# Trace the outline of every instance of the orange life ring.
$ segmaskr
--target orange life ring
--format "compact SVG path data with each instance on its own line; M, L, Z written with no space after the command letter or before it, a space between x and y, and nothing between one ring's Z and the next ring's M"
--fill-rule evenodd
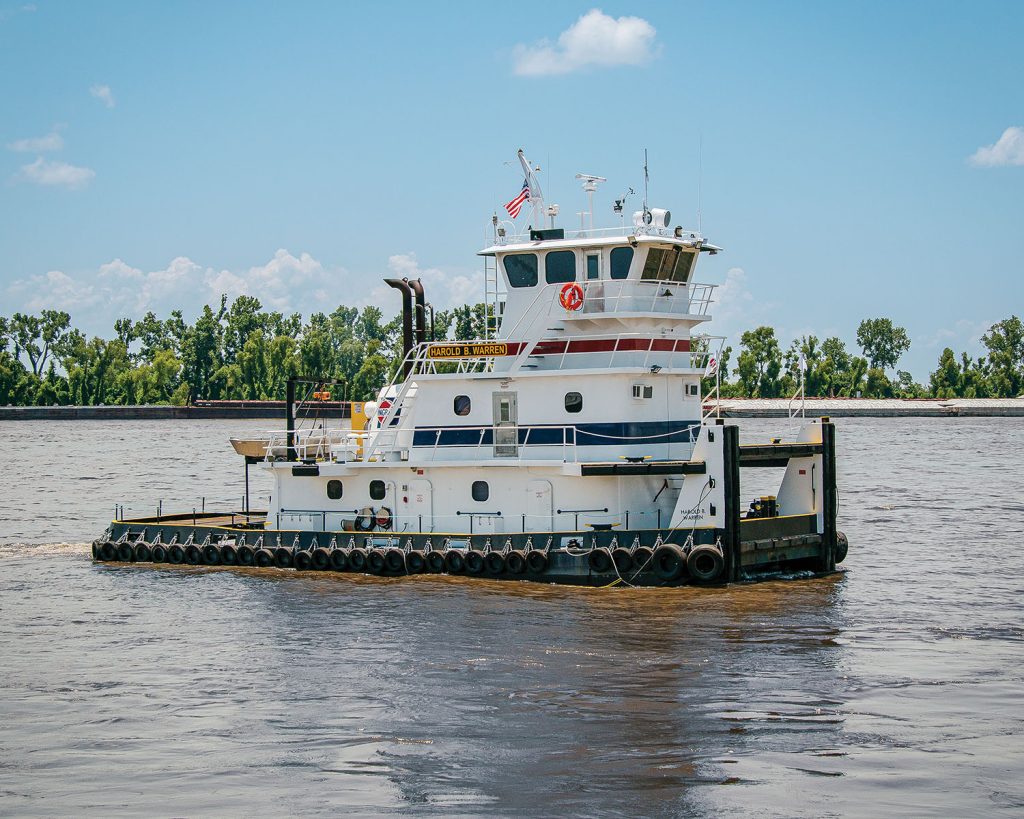
M385 530L390 528L392 521L392 515L390 510L386 507L382 507L377 510L375 519L378 527Z
M566 284L560 289L559 299L561 306L567 310L575 311L582 308L584 301L584 291L582 285L577 282L571 282Z

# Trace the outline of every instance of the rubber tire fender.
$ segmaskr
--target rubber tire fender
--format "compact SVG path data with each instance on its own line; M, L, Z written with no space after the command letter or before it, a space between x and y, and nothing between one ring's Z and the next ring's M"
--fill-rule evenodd
M632 558L633 564L638 571L646 572L653 570L652 561L654 550L649 547L644 546L640 546L632 551Z
M204 562L208 565L219 565L221 562L221 553L218 545L211 543L204 547L203 552L203 556Z
M234 545L226 544L221 547L221 561L224 565L231 566L237 566L239 561L238 551Z
M384 558L385 570L390 573L395 574L405 573L406 569L406 559L405 554L401 549L395 548L387 548L384 553Z
M374 548L368 552L366 564L368 569L372 574L379 575L385 572L386 565L385 554L383 550L378 548Z
M157 544L152 547L151 554L151 559L153 563L164 563L168 561L167 548L161 544Z
M836 546L834 555L836 564L842 563L846 558L848 554L849 544L848 537L842 532L837 532Z
M460 574L466 569L466 562L464 554L461 550L453 549L445 552L445 567L448 574Z
M310 570L312 566L312 558L310 552L305 550L300 550L294 554L294 566L297 570L304 571Z
M152 558L152 550L148 543L144 541L139 541L134 544L133 551L134 555L133 559L137 562L151 562Z
M675 581L684 575L687 569L687 561L686 554L679 546L672 544L663 544L655 550L652 559L654 571L658 578L664 581Z
M548 568L549 562L547 554L540 550L531 550L526 556L526 567L528 572L532 574L542 574Z
M92 542L91 549L92 559L96 561L101 560L100 552L101 542L97 540Z
M254 549L246 544L237 547L238 564L242 566L253 566L255 553Z
M710 583L716 581L722 574L725 568L724 558L720 551L713 546L704 544L694 547L687 557L687 568L692 578L699 583Z
M588 555L587 560L589 569L593 572L602 574L610 571L613 565L612 554L607 548L602 547L593 549Z
M504 573L506 569L506 562L505 558L500 552L487 552L484 558L486 572L491 575L500 575Z
M318 571L325 571L331 569L331 553L326 549L322 547L318 547L312 551L310 556L312 569Z
M516 550L511 550L505 557L506 570L511 574L520 575L524 573L526 569L526 556L522 551Z
M117 559L117 545L113 542L108 540L102 543L99 550L101 558L104 561L110 562Z
M119 544L117 548L117 560L123 562L132 562L134 559L134 552L132 544L125 542Z
M185 559L185 548L180 544L175 544L167 548L167 561L172 564L179 565L183 563Z
M291 568L294 564L294 555L290 548L281 546L276 548L273 553L273 557L274 565L279 568Z
M426 556L427 569L432 573L439 574L444 573L446 569L446 564L445 555L439 551L430 551Z
M185 551L185 562L190 565L202 565L203 561L203 550L197 545L193 543L188 546Z
M465 555L465 566L467 574L478 575L483 573L486 565L485 560L485 555L481 550L468 550Z
M619 573L629 571L633 565L633 558L631 553L627 548L619 547L611 551L611 556L616 568Z
M341 549L334 549L329 552L329 568L334 571L341 572L347 571L350 567L350 558L348 553Z
M265 547L258 549L254 554L253 559L255 567L264 568L268 568L274 565L274 552Z
M407 571L411 574L418 574L426 571L427 565L424 553L422 551L414 550L405 555L405 564Z
M367 569L368 556L366 550L361 548L352 548L348 555L348 562L349 566L353 571L360 572L365 572Z

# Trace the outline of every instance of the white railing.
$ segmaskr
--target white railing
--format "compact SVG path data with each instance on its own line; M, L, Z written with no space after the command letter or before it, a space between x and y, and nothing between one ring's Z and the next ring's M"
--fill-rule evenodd
M663 238L681 238L695 242L704 240L700 233L683 229L678 237L674 227L664 228L649 226L622 225L617 227L581 229L563 228L565 240L597 239L604 238L651 236ZM504 228L498 230L493 239L494 246L503 246L535 242L540 240L531 239L529 231L519 232L510 232Z
M330 460L340 452L350 450L354 454L358 446L359 434L349 429L307 429L293 431L293 442L292 447L296 460L301 461L307 460L320 461ZM286 460L288 455L288 432L284 430L273 430L260 436L266 441L266 460Z

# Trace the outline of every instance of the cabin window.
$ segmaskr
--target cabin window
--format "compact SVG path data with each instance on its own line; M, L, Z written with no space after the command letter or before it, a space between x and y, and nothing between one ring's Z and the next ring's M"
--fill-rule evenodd
M538 262L537 255L532 253L524 253L520 254L509 254L504 256L503 263L510 286L514 288L529 287L537 285L538 281Z
M596 254L590 254L586 256L586 276L587 280L595 280L600 278L600 256Z
M384 481L380 480L372 480L369 485L369 492L371 500L383 500L386 495L386 487Z
M454 399L454 413L459 416L468 416L471 410L471 398L467 395L457 395Z
M684 385L684 395L695 396L699 394L699 387L697 383L689 383Z
M336 479L328 480L327 487L327 497L332 500L338 500L342 498L343 492L343 485L341 481Z
M611 250L610 257L610 279L626 279L632 263L634 252L632 247L617 247Z
M643 384L634 384L632 387L632 394L634 399L640 399L640 400L653 398L653 385Z
M582 411L583 405L583 398L581 393L577 392L569 392L565 394L564 403L566 412L571 413L578 413Z
M670 281L680 283L687 283L693 264L695 254L688 252L683 252L679 247L665 249L661 248L650 248L640 278L644 280Z
M554 251L547 254L545 258L545 277L548 284L571 282L575 281L576 275L576 260L574 251Z
M479 502L486 502L489 498L489 486L487 482L478 480L472 483L471 492L473 500Z

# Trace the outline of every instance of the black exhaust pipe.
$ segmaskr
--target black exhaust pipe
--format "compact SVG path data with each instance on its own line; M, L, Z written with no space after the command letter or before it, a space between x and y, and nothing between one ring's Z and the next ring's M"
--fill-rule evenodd
M412 365L410 354L414 345L413 318L413 291L407 279L384 279L385 283L402 292L403 305L402 310L403 352L402 373L404 378L408 378Z
M426 311L424 289L421 280L409 280L409 285L412 289L415 297L415 332L417 343L420 344L427 342L427 332Z

